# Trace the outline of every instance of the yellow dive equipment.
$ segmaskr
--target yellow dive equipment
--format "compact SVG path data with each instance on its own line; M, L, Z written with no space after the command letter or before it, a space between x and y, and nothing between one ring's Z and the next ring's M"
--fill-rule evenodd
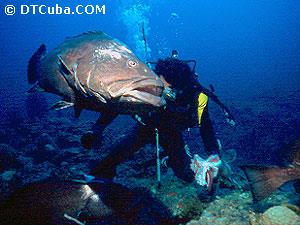
M201 125L201 121L203 112L206 106L207 106L208 100L208 96L206 94L202 93L200 93L198 97L198 124Z

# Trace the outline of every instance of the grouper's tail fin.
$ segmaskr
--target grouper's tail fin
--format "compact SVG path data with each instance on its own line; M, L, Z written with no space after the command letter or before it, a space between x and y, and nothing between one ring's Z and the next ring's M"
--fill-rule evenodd
M33 84L38 80L40 72L40 65L41 59L46 53L46 47L43 43L33 55L30 59L28 64L27 73L28 82L29 84Z
M253 200L257 202L267 197L272 194L275 190L285 183L289 181L294 179L294 178L289 171L290 170L295 170L292 168L273 167L255 166L243 166L242 168L244 171L248 179L250 184L253 197Z

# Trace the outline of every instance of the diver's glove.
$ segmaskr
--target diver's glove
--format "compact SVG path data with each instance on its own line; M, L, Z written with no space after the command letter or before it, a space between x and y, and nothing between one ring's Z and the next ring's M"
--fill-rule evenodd
M209 191L212 189L213 181L214 178L218 175L219 167L221 166L222 162L219 156L217 155L213 155L209 156L207 160L202 159L199 155L195 154L193 158L191 160L191 165L190 163L191 168L195 175L195 179L199 185L204 186L206 186Z
M225 116L226 122L232 126L235 126L236 124L236 123L233 117L230 113L231 112L227 112L229 111L223 109L224 114Z

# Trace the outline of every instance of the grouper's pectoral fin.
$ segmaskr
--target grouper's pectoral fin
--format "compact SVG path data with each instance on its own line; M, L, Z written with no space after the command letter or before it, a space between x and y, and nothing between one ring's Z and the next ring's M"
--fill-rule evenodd
M64 61L61 56L62 55L57 55L60 66L60 71L63 76L69 85L70 86L72 87L74 83L74 77L72 71Z
M87 96L87 92L83 86L80 82L77 76L77 70L78 64L76 63L72 65L72 68L69 68L68 66L62 58L61 55L58 55L58 59L61 66L60 69L60 71L63 76L67 82L70 87L75 91L77 91L85 96Z
M74 103L65 101L61 100L63 101L59 101L49 108L52 110L59 110L67 108L74 106Z

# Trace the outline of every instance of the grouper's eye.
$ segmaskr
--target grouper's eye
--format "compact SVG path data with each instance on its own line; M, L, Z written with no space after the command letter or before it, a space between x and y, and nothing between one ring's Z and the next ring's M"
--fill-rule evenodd
M127 64L130 69L131 68L132 68L138 65L138 62L134 60L130 59L127 61Z

